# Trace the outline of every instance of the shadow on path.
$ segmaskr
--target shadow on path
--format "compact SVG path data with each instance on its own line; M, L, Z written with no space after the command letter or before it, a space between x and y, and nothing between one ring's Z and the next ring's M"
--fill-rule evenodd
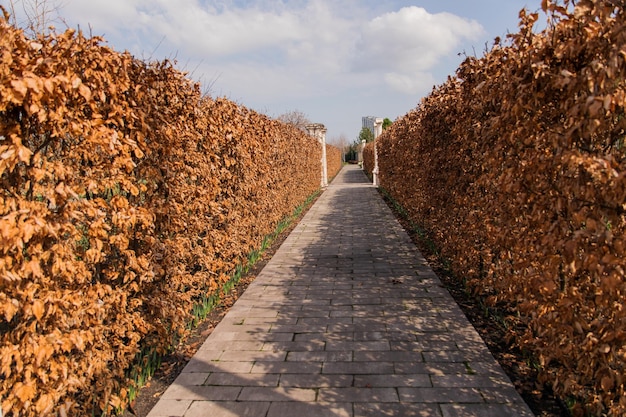
M149 417L179 416L314 417L337 416L533 416L480 338L360 169L355 166L346 166L300 222L256 279L234 305L150 413Z

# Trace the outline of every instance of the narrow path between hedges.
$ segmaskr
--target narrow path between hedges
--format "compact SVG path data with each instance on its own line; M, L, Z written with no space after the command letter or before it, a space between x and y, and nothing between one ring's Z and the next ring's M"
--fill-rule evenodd
M211 417L242 416L249 417L482 416L533 416L481 339L395 218L376 190L357 166L346 166L311 208L254 281L225 316L171 386L165 392L148 417Z

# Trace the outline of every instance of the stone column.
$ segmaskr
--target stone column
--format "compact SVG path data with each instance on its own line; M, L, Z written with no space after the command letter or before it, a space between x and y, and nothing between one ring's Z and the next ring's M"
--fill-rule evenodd
M364 149L366 145L366 141L364 140L362 140L360 145L358 149L358 155L357 157L358 163L362 170L363 168L364 170Z
M328 187L327 159L326 146L326 135L327 129L321 124L320 136L320 140L322 148L321 169L321 187Z
M327 162L326 149L326 134L327 130L323 124L317 123L312 124L307 124L305 127L308 134L312 136L318 140L322 147L321 168L321 187L323 188L328 186Z
M372 174L373 174L373 185L378 187L379 183L378 178L379 169L378 164L377 145L377 141L378 137L382 134L382 130L383 118L376 118L374 129L375 134L374 143L374 166Z
M375 139L379 137L382 133L382 129L383 119L381 118L377 118L375 119L374 130L374 137Z

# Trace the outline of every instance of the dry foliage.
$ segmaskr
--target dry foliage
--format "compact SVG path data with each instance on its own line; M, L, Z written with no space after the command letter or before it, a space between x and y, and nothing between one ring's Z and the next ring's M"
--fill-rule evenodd
M327 173L329 182L338 174L342 167L342 151L338 147L328 144L326 144Z
M363 149L363 169L370 178L373 174L373 171L375 167L375 156L374 152L375 150L375 146L374 142L369 142L371 143L367 143Z
M624 306L626 258L626 18L621 1L564 0L563 6L544 0L541 7L550 17L549 28L538 34L531 30L539 15L520 11L520 29L505 46L498 41L481 59L468 58L448 81L434 90L420 105L379 137L380 179L382 186L410 212L415 221L423 225L453 264L454 271L489 302L520 316L520 326L510 329L515 341L536 355L543 369L541 382L550 384L561 398L575 398L574 414L626 415L626 310Z
M321 149L317 141L297 129L225 100L202 97L197 86L168 63L146 63L102 45L101 38L87 38L73 31L30 39L6 21L0 20L0 286L0 395L3 416L22 416L107 414L127 402L127 372L140 348L149 346L165 352L189 322L191 306L219 289L235 268L283 219L319 188Z

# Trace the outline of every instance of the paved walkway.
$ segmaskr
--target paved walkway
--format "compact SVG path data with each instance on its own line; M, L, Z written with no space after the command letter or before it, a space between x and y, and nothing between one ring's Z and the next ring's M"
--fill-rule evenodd
M373 187L358 167L346 166L313 206L259 275L235 304L152 410L148 417L243 417L482 416L533 416L483 342Z

